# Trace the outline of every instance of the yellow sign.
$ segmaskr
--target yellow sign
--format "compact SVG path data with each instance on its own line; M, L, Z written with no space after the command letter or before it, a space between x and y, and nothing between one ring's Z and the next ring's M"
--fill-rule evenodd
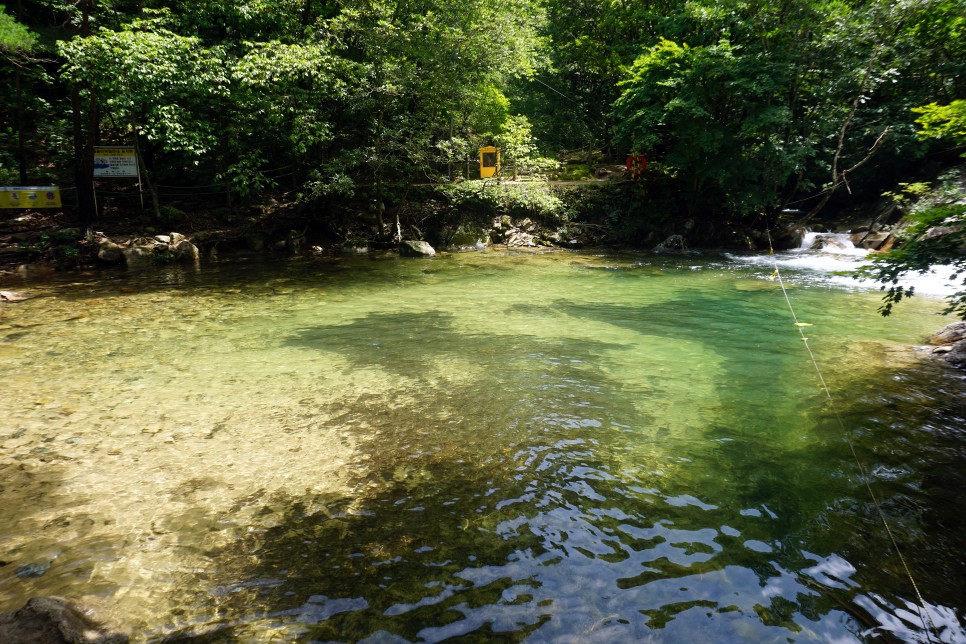
M0 208L62 208L59 186L25 186L23 187L0 187Z
M481 178L489 178L500 173L500 148L492 146L479 148L480 162L480 170Z

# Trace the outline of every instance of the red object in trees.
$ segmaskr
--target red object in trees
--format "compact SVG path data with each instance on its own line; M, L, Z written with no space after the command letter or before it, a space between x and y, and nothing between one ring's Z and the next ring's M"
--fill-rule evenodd
M647 159L642 155L627 155L626 160L626 168L629 178L634 181L638 180L647 166Z

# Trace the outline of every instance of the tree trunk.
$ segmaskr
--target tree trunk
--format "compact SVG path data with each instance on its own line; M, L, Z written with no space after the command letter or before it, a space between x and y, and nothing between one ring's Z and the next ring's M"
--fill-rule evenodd
M93 187L93 151L87 149L84 132L80 92L79 86L75 83L71 91L72 117L75 164L75 184L77 193L78 215L78 223L89 233L92 229L95 217L95 199Z
M88 130L85 138L83 113L78 82L74 79L71 96L75 165L75 181L78 205L78 221L87 234L91 232L96 215L96 200L93 181L93 146L97 121L95 96L91 93L89 105ZM89 20L90 0L84 0L82 7L82 21L80 34L83 38L89 35Z
M146 164L144 164L139 141L140 140L138 128L132 124L134 143L136 156L136 160L140 168L139 172L143 175L144 181L147 186L152 202L152 208L156 221L161 221L159 198L156 187L153 183L151 176Z

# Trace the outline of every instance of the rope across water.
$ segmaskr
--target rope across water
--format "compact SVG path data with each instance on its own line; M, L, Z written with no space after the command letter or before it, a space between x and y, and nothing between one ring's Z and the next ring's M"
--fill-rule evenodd
M859 457L835 403L817 360L809 345L804 329L813 325L799 321L785 285L777 262L774 258L774 251L769 229L768 232L769 254L773 259L774 271L771 277L778 281L795 326L799 333L804 346L814 367L831 409L841 429L845 440L850 450L860 475L904 571L915 593L922 611L919 619L923 619L923 627L928 641L933 642L931 633L938 632L933 620L913 575L900 548L878 499L871 486L867 472Z

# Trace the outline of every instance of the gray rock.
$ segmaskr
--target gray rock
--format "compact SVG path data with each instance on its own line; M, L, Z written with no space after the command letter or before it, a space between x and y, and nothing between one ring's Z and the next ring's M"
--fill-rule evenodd
M930 344L937 345L946 345L961 341L966 339L966 320L949 324L929 339Z
M959 227L953 226L936 226L928 229L922 236L923 241L952 234L960 231Z
M683 252L687 250L687 245L685 239L680 234L673 234L652 249L652 252L660 253L667 252Z
M867 234L856 234L851 236L852 244L865 249L874 250L878 250L884 247L891 247L895 240L889 232L881 231Z
M490 240L490 234L488 229L470 224L460 224L449 238L446 244L449 248L460 249L460 250L471 249L482 250L487 246Z
M424 241L408 240L402 240L399 245L399 250L400 256L417 257L432 257L436 255L435 249L428 243Z
M182 239L176 244L172 244L171 249L176 259L184 261L192 261L197 262L200 257L199 249L191 242L182 237Z
M142 268L151 265L153 258L153 247L136 245L128 248L122 248L122 252L125 263L128 268Z
M953 349L943 356L943 359L949 364L960 369L966 369L966 340L961 340L953 345Z
M966 369L966 320L949 324L929 339L930 343L936 347L931 352L949 364L960 369Z
M100 260L111 263L120 263L124 258L122 247L108 239L105 239L100 240L97 255Z
M172 243L172 238L168 235L154 235L154 239L160 243L167 245Z
M107 628L64 599L57 597L36 597L30 599L23 608L14 612L0 613L0 642L6 642L22 644L123 644L129 642L128 636L118 633L113 633Z
M177 246L183 241L187 239L185 235L175 232L171 232L169 236L170 238L169 244L173 247Z
M531 247L537 245L534 235L517 229L514 229L507 232L504 237L504 243L509 247Z

